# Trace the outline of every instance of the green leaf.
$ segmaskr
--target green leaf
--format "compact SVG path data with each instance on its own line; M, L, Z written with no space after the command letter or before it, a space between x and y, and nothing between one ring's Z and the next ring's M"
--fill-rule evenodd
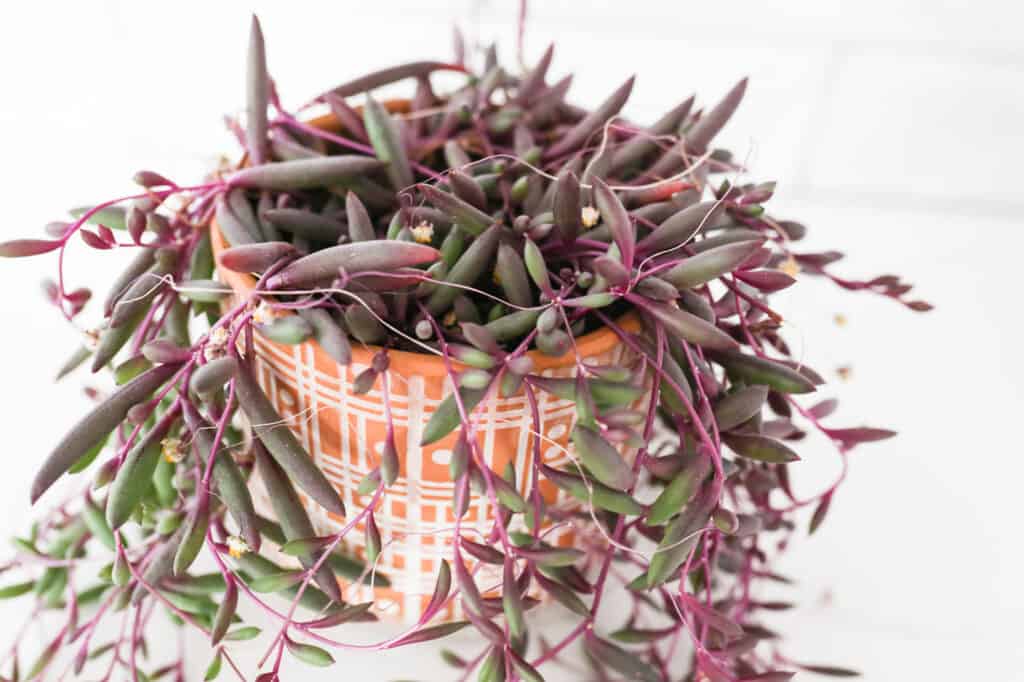
M92 500L87 498L83 510L83 519L90 533L110 550L115 550L115 541L113 533L105 518L104 514Z
M707 457L698 457L684 465L682 469L662 491L648 510L646 521L649 525L660 525L665 523L679 512L691 500L710 470L710 463Z
M586 468L597 480L611 488L622 491L628 490L634 484L636 476L621 454L602 437L600 433L588 427L577 424L572 433L572 440L577 454Z
M542 472L546 477L578 500L592 504L594 507L610 511L617 514L638 515L643 512L643 507L635 500L627 494L607 487L595 481L586 481L576 474L551 468L546 465L542 465Z
M123 207L117 206L109 206L99 210L89 217L86 222L93 224L101 224L111 229L122 230L126 230L126 219L127 211ZM80 218L93 208L90 206L72 208L69 212L76 219Z
M218 649L217 653L207 668L203 679L208 682L217 678L220 673L222 666L222 652Z
M245 626L229 632L224 636L224 641L247 641L258 637L261 633L261 629L254 626Z
M655 668L644 660L636 653L628 651L596 636L592 631L588 630L585 636L584 644L588 652L599 661L625 676L627 679L639 682L658 682L662 678Z
M426 446L436 442L448 435L462 422L454 392L445 398L431 417L424 429L420 444ZM485 394L485 390L461 388L457 391L468 414L479 404Z
M0 599L11 599L25 594L33 590L35 586L35 581L25 581L0 588Z
M414 180L409 161L395 122L384 107L368 95L363 110L363 121L372 146L377 157L387 164L387 173L395 190L400 191L412 185Z
M249 586L252 591L259 593L270 593L279 592L299 583L302 579L303 575L302 571L284 571L279 573L274 573L254 578L249 582Z
M815 391L815 383L795 370L779 362L756 356L746 355L739 352L728 352L726 353L712 353L711 357L725 368L731 379L742 381L747 384L762 384L784 393L806 393Z
M77 461L69 468L68 473L74 474L86 470L102 451L109 440L109 434L91 448Z
M319 667L326 667L332 665L335 661L332 655L324 649L310 644L296 642L286 638L286 645L291 654L303 662Z
M786 463L800 460L799 456L791 449L780 441L762 435L752 434L723 434L722 439L734 452L746 458L767 463Z

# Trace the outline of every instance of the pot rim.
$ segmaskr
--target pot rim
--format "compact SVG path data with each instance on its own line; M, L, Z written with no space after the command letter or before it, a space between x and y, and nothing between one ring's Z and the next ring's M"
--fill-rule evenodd
M618 335L610 328L603 326L595 330L574 339L575 348L558 357L548 356L535 348L526 352L533 362L536 371L569 367L576 364L577 355L582 359L597 356L609 351L619 343ZM413 373L425 376L446 376L448 372L443 357L429 353L388 349L388 355L391 369L397 370L400 374ZM248 297L254 292L257 282L252 275L229 270L220 265L220 256L228 245L215 220L211 216L209 229L216 270L219 275L239 297ZM352 362L363 365L370 365L375 354L381 350L381 346L360 343L352 340ZM337 131L342 129L334 114L327 114L310 120L309 124L323 129ZM636 331L639 327L639 322L634 312L627 312L616 321L628 331ZM391 112L408 110L409 102L403 98L383 102L387 109ZM330 358L317 341L311 338L298 346L312 346L316 356ZM460 370L465 365L455 360L451 360L454 369Z

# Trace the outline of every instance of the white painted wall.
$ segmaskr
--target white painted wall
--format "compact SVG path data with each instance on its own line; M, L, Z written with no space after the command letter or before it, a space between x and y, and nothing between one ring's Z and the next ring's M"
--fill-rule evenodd
M1019 679L1024 653L1016 633L1024 613L1019 487L1024 472L1018 426L1021 410L1019 259L1024 245L1019 163L1024 154L1024 44L1018 39L1023 12L1010 3L921 0L791 0L787 3L581 2L533 2L526 48L531 58L557 38L556 69L577 70L577 100L591 103L631 73L640 74L628 115L649 119L693 90L712 101L744 74L752 78L744 108L723 136L742 154L749 154L755 177L781 182L774 210L802 218L812 229L811 244L848 252L847 274L898 272L913 280L938 310L918 317L884 300L839 292L825 285L799 287L782 305L820 370L852 362L852 381L827 388L845 399L841 418L897 428L900 438L856 451L852 473L820 535L795 546L784 563L806 608L788 617L789 650L801 659L858 665L871 682L974 679L1001 682ZM198 177L220 152L233 152L219 117L240 107L248 11L255 9L263 20L273 72L287 102L297 103L333 81L392 62L449 55L449 27L454 20L479 39L500 38L509 57L514 45L514 3L432 2L146 2L86 1L5 4L0 11L0 182L5 200L0 240L32 234L66 207L118 194L136 168L150 167L180 178ZM4 458L0 535L18 532L30 522L26 488L38 461L84 404L75 381L55 387L47 380L76 339L56 317L38 305L39 260L0 263ZM392 654L344 654L345 679L451 679L426 647ZM81 249L68 268L75 281L104 281L110 266ZM826 448L805 457L803 483L834 473L834 457ZM0 603L0 636L8 640L24 614L19 603ZM337 679L338 670L314 676L305 668L286 679ZM200 679L204 660L194 660L189 679ZM831 323L836 311L850 319L843 329Z

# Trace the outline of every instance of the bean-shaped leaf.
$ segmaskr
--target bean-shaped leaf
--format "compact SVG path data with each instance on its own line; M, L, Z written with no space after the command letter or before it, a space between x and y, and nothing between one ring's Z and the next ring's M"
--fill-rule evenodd
M422 244L389 240L374 240L339 245L318 251L297 260L287 266L281 271L267 280L267 289L280 289L288 287L299 287L332 281L341 269L350 274L370 270L388 271L436 261L441 256L437 250Z
M154 438L148 435L130 451L119 468L110 488L106 510L106 518L111 528L117 529L127 521L143 497L159 461L161 453L160 439L163 435L158 435Z
M57 249L63 244L62 240L21 239L17 239L0 243L0 257L11 258L26 257L43 254Z
M450 270L446 279L447 283L467 286L475 283L484 271L490 268L499 243L502 227L496 224L489 228L474 240ZM458 287L439 285L431 295L426 304L428 311L436 315L446 311L462 290Z
M336 155L292 160L244 168L233 173L227 177L228 186L233 187L287 191L318 188L341 184L348 179L366 175L382 168L384 164L380 161L371 157L356 155Z
M637 133L614 151L610 162L609 171L614 172L641 160L658 149L658 137L674 134L680 125L690 112L695 97L691 95L649 127Z
M509 341L524 336L533 329L540 314L541 310L521 310L503 316L489 322L485 326L499 342Z
M586 468L597 480L611 488L622 491L628 490L635 482L636 476L621 454L596 431L586 426L577 424L572 433L572 440L577 454Z
M657 682L662 679L656 668L635 653L624 649L595 635L592 630L588 629L585 634L584 645L587 651L596 659L631 680L642 682Z
M522 596L515 577L515 562L511 560L503 561L502 608L511 634L514 640L520 640L525 635L526 627Z
M253 551L258 550L260 545L259 521L255 513L253 502L246 481L234 460L228 453L221 453L214 459L213 476L219 498L225 505L240 528L241 533ZM192 434L192 451L204 467L215 448L214 439L215 428L191 408L187 408L185 414L187 424Z
M588 482L576 475L542 465L542 471L546 477L578 500L591 504L595 507L619 514L636 515L640 514L643 510L642 506L627 494L610 488L595 481Z
M297 315L291 314L276 318L267 324L258 326L257 329L261 335L277 343L288 345L296 345L304 342L313 336L313 328L305 319Z
M387 173L395 190L400 191L413 184L413 176L409 161L395 122L385 108L372 97L368 96L363 108L363 123L377 157L387 164Z
M757 356L747 355L735 351L722 353L713 353L712 358L726 369L730 377L751 384L759 384L766 385L782 393L806 393L815 391L815 383L799 372L779 362Z
M636 239L635 230L629 215L619 199L602 179L595 177L592 182L594 187L594 197L596 205L615 242L618 246L622 263L628 271L632 269Z
M246 582L251 585L253 579L283 573L284 569L256 553L249 552L236 559L238 565L247 575ZM321 590L309 584L303 592L299 603L312 612L322 614L325 610L333 612L337 607ZM297 594L297 586L291 585L282 590L283 593L293 597Z
M258 438L262 441L271 455L297 485L328 511L343 516L345 512L344 504L334 487L304 449L257 383L251 371L246 367L240 367L235 378L236 393L241 407L248 417Z
M660 525L665 523L682 510L692 499L711 470L711 463L708 457L698 456L685 463L683 467L662 491L648 510L645 522L650 525Z
M344 224L333 218L315 213L311 211L292 208L272 208L261 211L261 218L267 220L276 227L290 233L295 236L302 237L311 241L336 243L345 231Z
M125 208L121 206L112 205L100 209L92 213L86 222L97 225L103 225L111 229L122 230L126 230L126 218L127 212ZM94 207L89 206L75 207L69 211L70 215L77 219L92 211Z
M123 295L127 288L143 274L152 267L155 261L156 253L155 249L144 248L139 250L125 270L121 272L111 285L104 300L103 309L104 316L109 316L118 300Z
M446 214L465 231L474 236L479 235L496 222L491 216L471 204L456 196L442 191L431 185L421 184L419 188L420 192L428 202Z
M262 272L282 259L297 255L298 251L292 244L285 242L267 242L256 244L247 244L228 248L220 254L219 262L224 267L235 272L252 273Z
M230 356L224 356L212 360L197 368L191 376L189 384L192 391L199 395L210 395L221 389L234 375L238 366L237 358Z
M738 348L739 344L730 336L714 325L692 314L670 304L657 301L647 301L644 305L644 310L661 323L671 335L703 347L715 350L729 350Z
M238 246L255 243L260 239L255 235L253 227L244 214L240 216L238 210L239 202L232 200L233 195L243 202L248 202L242 190L233 190L217 198L215 212L215 221L218 228L231 246Z
M209 497L199 499L183 527L184 533L174 558L173 569L174 574L181 575L186 572L196 558L204 543L210 520Z
M699 119L685 135L687 149L696 153L703 153L712 140L729 120L739 105L744 95L748 78L744 78L731 89L719 103Z
M759 240L751 240L724 244L689 257L658 276L680 289L692 289L715 279L734 270L758 250L763 242Z
M302 643L298 643L286 638L287 647L290 653L298 659L306 663L319 667L327 667L335 663L335 661L332 655L324 649L310 644Z
M345 365L349 364L351 360L351 345L346 334L326 310L315 308L298 310L298 315L312 327L313 335L317 342L331 358L340 364Z
M583 551L572 548L552 547L547 547L543 548L517 548L516 553L521 556L537 563L538 565L552 567L560 567L571 566L581 559L584 555Z
M43 463L32 484L30 498L33 503L66 471L95 444L104 438L124 420L130 408L146 399L177 372L179 365L170 364L157 366L139 376L113 393L70 430Z
M590 112L545 152L545 159L557 158L580 147L593 135L603 128L609 119L617 115L625 104L629 97L636 77L631 77L621 85L604 101L596 108Z
M456 622L443 623L436 625L418 628L409 634L402 637L391 643L393 647L409 645L438 639L449 636L465 628L470 623L467 621L454 621Z
M270 85L266 62L265 43L258 18L253 14L251 25L247 58L247 68L246 79L247 83L246 132L247 147L251 161L255 166L264 162L267 142L267 116L268 94Z
M227 583L225 591L221 598L218 608L211 627L211 644L215 646L223 639L234 618L237 607L238 597L238 588L234 581Z
M705 486L667 527L655 553L649 563L646 575L646 584L649 589L662 584L671 577L684 562L697 543L701 529L705 527L712 511L717 502L710 493L710 486Z
M581 190L578 178L570 169L566 168L558 175L555 184L553 210L555 229L564 244L568 244L574 241L583 229L582 216Z
M522 307L528 307L534 304L533 296L523 260L518 253L512 246L503 243L499 246L495 268L495 276L506 297L512 304Z
M740 425L760 413L768 398L768 387L761 385L754 385L740 388L724 396L714 407L714 415L720 431L728 431Z
M350 241L354 242L369 241L376 239L376 233L371 219L363 203L355 192L349 191L346 195L346 213L348 225L348 233Z
M465 67L461 65L434 61L418 61L403 64L373 72L339 85L328 91L338 97L348 97L375 89L382 86L409 78L419 78L427 76L435 71L451 71L466 72Z
M678 247L686 243L704 227L712 224L723 211L725 206L724 202L709 201L689 206L682 209L664 221L638 244L638 250L644 253L651 253Z
M537 573L533 576L540 587L563 606L573 612L584 617L589 617L591 614L590 610L579 596L566 586L539 573Z
M736 453L746 458L769 463L785 463L797 461L801 458L791 449L780 441L764 436L756 434L732 434L722 434L723 441Z
M438 441L449 434L462 423L454 392L443 400L425 426L421 440L421 445L428 445ZM460 388L458 392L465 410L469 414L477 406L485 394L485 390Z
M123 293L114 307L109 322L109 327L117 327L130 322L148 309L153 299L169 284L164 278L171 274L176 264L176 258L164 256L157 259L156 263L148 270L138 277Z
M458 169L453 169L447 174L446 178L452 191L455 196L481 210L485 209L487 205L487 198L483 190L478 182L464 172Z
M258 471L266 489L276 518L279 522L285 538L289 541L302 540L315 536L315 531L308 515L282 466L269 455L266 448L257 445L254 450ZM340 589L329 563L324 562L313 576L317 584L331 599L339 603L342 601ZM309 553L299 557L302 564L308 568L315 563L319 553Z

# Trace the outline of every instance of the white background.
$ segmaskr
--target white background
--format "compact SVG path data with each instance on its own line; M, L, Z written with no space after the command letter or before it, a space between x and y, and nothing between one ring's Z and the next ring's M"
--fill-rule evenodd
M793 547L783 563L805 608L774 623L791 634L786 649L799 659L859 666L871 682L918 680L1017 680L1024 661L1018 633L1024 612L1019 498L1024 468L1021 449L1020 254L1024 247L1020 164L1024 151L1024 45L1020 40L1021 12L1009 3L923 0L791 0L785 3L583 2L534 2L526 44L528 62L557 37L555 72L576 71L575 100L591 105L634 71L640 75L627 115L648 121L695 89L705 103L716 99L741 75L752 76L746 103L722 137L751 162L754 177L780 181L774 213L802 219L811 229L810 245L847 252L843 274L868 275L895 271L913 281L937 310L918 316L888 301L807 282L779 303L808 359L833 380L825 392L845 400L835 422L895 427L901 437L855 451L853 471L820 534ZM235 153L219 116L240 109L249 10L262 15L272 72L287 103L296 104L337 81L380 66L416 58L449 58L452 21L478 39L501 38L506 59L514 58L514 5L502 2L131 2L108 1L6 3L0 13L0 183L5 197L0 240L35 235L67 207L124 194L132 171L146 166L186 181L199 177L220 152ZM42 302L37 283L53 263L47 258L0 263L3 474L0 478L0 535L24 530L31 518L26 491L36 465L83 406L79 377L57 387L49 378L78 340ZM343 667L317 676L304 669L286 679L451 679L432 651L426 649L344 656ZM114 269L82 248L73 252L69 271L77 281L105 281ZM820 446L796 469L807 487L835 472L835 457ZM7 642L24 613L23 603L0 604L0 633ZM206 656L200 651L190 663L190 679L200 679ZM852 365L850 382L834 382L836 366ZM832 323L835 312L849 318L845 328Z

